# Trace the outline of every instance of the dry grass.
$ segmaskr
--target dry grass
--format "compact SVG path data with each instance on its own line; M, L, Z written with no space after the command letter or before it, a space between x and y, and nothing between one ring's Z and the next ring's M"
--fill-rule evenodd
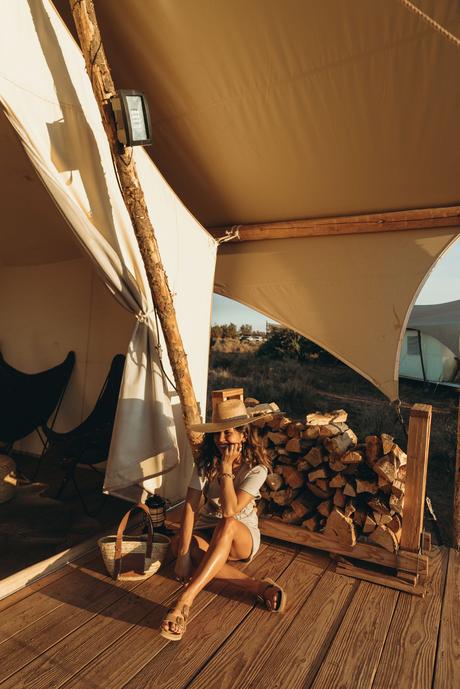
M245 395L254 397L264 402L274 401L293 418L302 419L306 413L317 410L326 411L341 408L346 409L349 415L349 423L361 441L369 434L390 433L403 448L407 445L404 431L387 399L366 380L343 364L323 364L318 361L299 362L292 359L274 360L256 356L257 346L251 345L251 350L240 350L238 345L247 343L228 343L224 346L213 347L211 352L208 391L229 387L244 387ZM410 407L413 403L421 402L433 405L433 420L431 437L427 492L432 501L445 543L449 543L452 518L452 499L455 455L458 393L455 389L412 381L402 381L400 383L400 395L403 405L402 414L407 429Z

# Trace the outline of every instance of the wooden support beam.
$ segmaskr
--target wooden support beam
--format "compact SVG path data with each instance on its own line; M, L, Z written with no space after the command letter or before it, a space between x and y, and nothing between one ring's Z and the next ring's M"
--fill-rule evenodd
M174 377L182 408L187 433L195 456L199 450L202 435L190 432L190 425L200 420L198 407L194 392L186 356L178 327L172 298L142 188L137 173L131 148L123 146L117 142L116 126L110 102L116 91L111 75L96 17L93 0L70 0L70 7L78 35L87 70L99 108L117 170L123 197L131 219L145 267L153 301L161 324Z
M458 550L460 550L460 394L459 394L457 426L456 449L456 455L454 477L454 490L453 507L452 546Z
M432 410L431 405L421 404L415 404L411 411L409 423L408 438L406 488L404 503L404 511L402 531L400 549L418 553L421 547L421 536L423 529L423 521L426 487L426 482Z
M217 239L221 239L234 228L238 228L238 238L230 240L231 242L310 237L329 236L412 230L416 229L460 226L460 206L380 213L352 216L345 216L311 219L302 219L286 221L239 225L233 227L223 227L209 228L209 232Z

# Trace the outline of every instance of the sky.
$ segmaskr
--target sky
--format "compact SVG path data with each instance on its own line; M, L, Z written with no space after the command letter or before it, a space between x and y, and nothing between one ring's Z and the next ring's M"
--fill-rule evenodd
M416 304L437 304L460 299L460 239L445 253L429 276L417 299ZM240 304L230 299L214 294L212 309L212 324L220 324L233 322L238 327L247 323L253 326L253 329L265 331L267 317L254 310Z

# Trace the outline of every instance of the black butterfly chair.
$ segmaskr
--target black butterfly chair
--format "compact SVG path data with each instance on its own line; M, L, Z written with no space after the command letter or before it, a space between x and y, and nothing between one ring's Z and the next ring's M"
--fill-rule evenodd
M52 424L53 426L75 362L75 353L71 351L62 363L50 369L34 374L28 374L20 371L7 364L0 352L0 442L5 444L4 451L10 452L15 442L25 437L36 429L46 450L46 442L39 432L39 428L46 423L55 409ZM38 473L43 454L34 475Z
M100 394L93 410L83 422L72 430L65 433L56 432L44 425L43 430L49 443L45 456L59 461L65 473L62 483L55 498L60 498L68 483L72 482L85 511L90 517L95 515L90 513L76 480L75 473L78 464L85 464L91 467L96 473L100 473L94 465L106 460L108 455L119 394L125 361L125 356L119 354L113 358L109 372L102 387Z

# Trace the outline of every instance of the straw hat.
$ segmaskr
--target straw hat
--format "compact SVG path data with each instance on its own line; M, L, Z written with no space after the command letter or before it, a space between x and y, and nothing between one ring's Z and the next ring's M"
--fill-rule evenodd
M275 403L265 404L259 404L253 407L247 408L242 400L238 399L228 399L217 403L213 411L211 422L192 425L191 430L196 432L213 433L232 428L237 428L254 422L273 415L282 413Z

